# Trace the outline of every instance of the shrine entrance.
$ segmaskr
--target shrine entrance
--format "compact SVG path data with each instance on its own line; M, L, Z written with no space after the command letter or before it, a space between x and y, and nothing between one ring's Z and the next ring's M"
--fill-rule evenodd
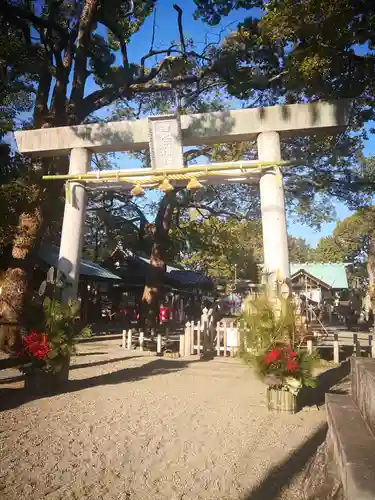
M44 176L45 180L66 180L66 199L58 267L63 272L71 286L66 287L64 299L75 299L77 295L87 200L87 189L98 190L121 190L136 195L143 194L144 190L157 187L166 192L176 186L185 186L189 189L195 189L205 184L259 183L263 234L264 269L270 286L288 279L290 275L282 168L292 163L281 160L280 137L305 136L319 133L334 134L344 130L348 123L350 103L346 101L286 105L191 115L163 115L140 120L23 131L15 132L19 153L37 156L53 156L70 155L69 175ZM192 146L251 140L257 140L258 160L218 163L203 165L185 166L183 160L183 145ZM150 148L152 167L145 169L90 172L92 153L100 152L137 151Z

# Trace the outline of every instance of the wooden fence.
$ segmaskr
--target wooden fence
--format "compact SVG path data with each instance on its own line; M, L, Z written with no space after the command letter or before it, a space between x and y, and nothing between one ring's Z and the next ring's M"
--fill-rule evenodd
M123 330L122 335L122 349L132 350L138 347L140 351L144 351L145 342L150 342L154 340L150 337L145 338L144 332L136 332L132 329L127 330ZM159 356L162 352L162 335L158 334L156 337L156 352Z
M333 358L335 363L340 363L340 348L349 347L353 347L353 354L360 358L362 351L366 351L372 358L375 358L375 346L373 340L373 335L368 333L354 333L346 331L344 332L340 332L330 333L321 339L315 344L313 344L313 340L307 340L307 349L311 354L313 348L324 349L333 349Z
M215 351L217 356L235 356L238 352L240 342L238 329L234 326L234 322L218 322L215 327L212 323L200 322L188 322L185 326L185 333L180 336L180 344L179 352L181 357L187 357L193 355L200 355Z
M122 339L122 347L127 350L138 349L143 352L149 344L153 344L154 353L156 344L156 354L161 356L167 342L176 343L174 350L176 356L187 357L195 355L199 356L211 353L224 357L237 355L240 347L240 334L233 321L227 321L219 322L215 325L202 316L203 321L186 323L184 333L180 337L172 335L170 339L159 334L154 338L146 337L142 331L137 333L133 330L123 330ZM307 351L312 352L314 348L333 350L333 359L335 363L340 363L340 349L347 348L353 348L353 355L360 356L364 350L370 357L375 358L375 345L372 334L359 332L353 333L348 331L340 332L330 332L323 337L314 341L310 339L306 341Z
M215 325L211 322L207 321L202 321L198 322L190 322L186 323L184 331L176 340L179 344L177 351L180 357L186 357L194 355L202 355L215 352L217 356L235 356L238 352L240 341L238 329L234 326L234 322L220 322ZM156 354L161 355L167 339L159 333L156 338L146 337L143 332L137 332L130 329L122 331L122 348L129 350L139 349L139 351L145 351L145 344L154 343L156 339Z

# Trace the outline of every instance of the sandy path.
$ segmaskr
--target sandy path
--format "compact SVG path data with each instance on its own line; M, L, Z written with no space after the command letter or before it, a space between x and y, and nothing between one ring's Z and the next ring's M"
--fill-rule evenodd
M277 499L281 487L288 483L288 465L303 467L309 444L303 445L320 427L325 420L325 412L310 408L292 416L276 416L269 413L264 405L264 386L253 378L249 370L233 360L185 363L180 361L124 353L115 341L84 344L80 349L83 355L76 358L67 393L22 404L0 413L0 496L3 500L28 499L151 500L227 500L231 499L266 500ZM283 498L296 498L292 487L283 494ZM302 445L298 455L288 461L288 456ZM274 475L264 484L260 484L272 470ZM9 397L6 389L0 397ZM282 463L281 470L272 469Z

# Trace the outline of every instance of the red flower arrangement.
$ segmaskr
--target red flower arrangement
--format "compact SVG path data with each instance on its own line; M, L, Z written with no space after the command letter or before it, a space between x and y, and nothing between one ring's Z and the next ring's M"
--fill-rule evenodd
M269 365L274 362L275 362L279 359L281 355L281 351L277 348L276 348L272 350L272 351L265 355L265 356L264 360L265 364Z
M42 334L35 330L31 330L29 334L23 338L23 349L20 354L22 356L26 355L34 357L40 360L44 360L50 351L50 347L47 342L47 338L45 334Z
M291 350L290 346L284 346L281 348L275 348L271 351L267 353L264 357L263 361L265 365L269 366L275 363L281 365L276 368L284 368L288 372L294 372L298 370L299 364L297 354L295 351Z
M312 371L315 363L318 359L317 353L310 354L306 351L302 350L294 351L290 344L278 343L262 354L253 356L251 363L255 369L257 374L271 387L287 390L296 394L305 385L314 386L315 382Z
M288 355L287 356L287 369L289 372L293 372L297 371L299 367L299 363L297 357L297 353L294 351L289 351Z

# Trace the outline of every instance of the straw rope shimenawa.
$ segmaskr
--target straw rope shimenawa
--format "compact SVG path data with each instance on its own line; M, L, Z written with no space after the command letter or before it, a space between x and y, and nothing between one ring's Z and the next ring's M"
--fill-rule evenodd
M114 182L122 182L132 185L131 194L135 196L142 196L144 193L144 188L154 188L159 184L158 189L163 192L167 192L174 189L170 181L188 181L186 186L188 190L194 190L199 189L204 186L199 181L199 177L228 177L228 170L240 170L233 175L251 173L259 173L264 170L274 169L280 182L282 182L282 175L280 167L292 165L294 162L289 161L269 162L256 161L233 162L221 163L206 165L199 165L189 166L182 169L170 169L156 173L155 169L142 169L112 172L108 171L100 172L92 172L85 174L81 174L53 175L43 176L43 180L66 180L66 196L68 201L70 198L70 183L74 182L78 182L85 185L92 184L110 184Z
M238 169L244 172L251 169L271 169L277 166L281 167L293 165L297 163L296 161L270 161L248 160L250 161L227 162L204 165L194 165L176 169L161 170L156 176L169 179L171 175L180 174L184 176L188 176L192 174L195 176L200 173L203 175L217 175L216 172L229 170ZM155 176L156 169L141 169L113 171L91 172L84 174L67 174L47 175L42 177L43 180L65 180L78 181L114 179L118 180L124 178Z

